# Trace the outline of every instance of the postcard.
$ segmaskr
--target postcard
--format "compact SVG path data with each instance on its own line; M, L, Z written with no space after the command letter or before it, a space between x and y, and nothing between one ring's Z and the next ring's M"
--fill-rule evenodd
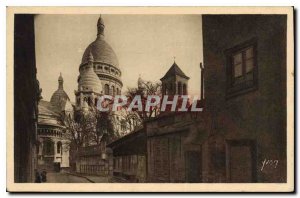
M293 7L7 7L7 191L12 192L294 192L294 52Z

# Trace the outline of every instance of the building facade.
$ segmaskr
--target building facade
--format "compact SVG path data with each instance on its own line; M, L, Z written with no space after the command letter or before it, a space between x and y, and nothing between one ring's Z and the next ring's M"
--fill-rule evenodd
M211 124L206 126L209 137L203 145L203 155L206 159L203 163L203 182L286 182L286 77L286 39L287 17L283 15L204 15L202 20L203 26L203 45L205 74L204 78L206 105L206 110L210 118Z
M121 94L123 84L121 79L122 73L119 64L117 56L112 48L105 40L104 32L105 28L104 22L102 17L100 16L97 23L97 36L95 41L88 45L83 54L81 63L79 67L78 86L78 90L75 90L76 106L76 114L80 116L83 111L88 111L92 108L96 107L99 97L106 95L113 97ZM125 135L126 134L133 130L132 126L126 121L135 115L130 115L124 110L119 110L117 111L111 111L109 112L111 120L112 120L115 133L119 136Z
M203 127L205 122L202 121L202 112L195 114L189 112L180 112L176 111L170 112L167 111L154 118L147 120L145 124L147 137L147 182L168 183L201 182L202 180L202 156L201 143ZM186 95L188 94L188 79L189 79L175 62L161 80L162 82L162 91L165 96Z
M56 167L56 170L61 169L69 169L69 146L70 140L66 136L66 128L63 121L64 116L73 116L73 107L67 94L63 89L63 77L60 75L58 79L58 88L53 94L51 98L50 102L41 100L39 104L38 127L38 147L37 151L38 159L38 169L54 170Z
M96 175L108 177L112 176L113 172L113 163L112 152L110 148L106 148L106 145L104 141L97 145L88 146L79 148L78 152L76 154L76 172L78 173L90 175Z
M34 25L34 15L26 14L27 15L20 14L16 14L14 20L14 91L14 158L14 181L17 183L34 182L35 175L35 171L37 164L37 129L38 107L38 103L40 99L40 95L41 91L36 77L35 48Z
M83 54L81 63L79 67L78 88L75 92L76 103L75 112L75 120L79 117L83 116L92 111L94 111L98 104L99 97L106 95L111 97L112 101L116 95L120 95L123 84L121 80L122 73L119 64L118 59L113 49L105 40L104 33L105 25L102 17L100 16L97 23L97 38L88 46ZM103 134L100 138L100 142L96 143L91 143L89 142L76 150L71 154L73 170L80 173L85 174L105 175L109 176L112 175L112 155L109 148L103 147L103 145L113 140L117 137L123 136L133 130L135 125L136 114L130 113L123 109L119 109L116 111L110 110L106 116L112 126L112 127L104 121L98 120L96 128L101 128ZM114 136L109 138L102 138L108 135ZM103 129L108 125L107 129ZM108 132L110 130L114 133Z
M113 153L113 181L127 182L142 183L147 181L147 146L145 129L141 128L128 134L117 140L111 143L107 146L112 149Z

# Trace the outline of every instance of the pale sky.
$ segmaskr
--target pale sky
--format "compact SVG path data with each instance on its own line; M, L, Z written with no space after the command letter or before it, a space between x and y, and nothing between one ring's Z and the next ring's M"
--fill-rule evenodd
M200 73L199 64L202 60L203 55L202 48L202 24L201 15L102 15L105 25L105 39L111 46L114 50L119 60L119 66L122 72L123 92L127 90L127 87L136 87L139 73L144 80L158 81L164 75L174 62L174 55L176 58L176 63L190 79L188 84L189 94L194 95L200 95ZM71 101L75 101L74 90L77 90L77 78L79 74L79 67L83 53L87 46L96 39L97 29L97 21L100 15L36 15L35 21L36 55L37 73L37 77L43 90L42 93L43 99L49 101L53 93L58 87L58 80L60 71L64 79L64 89L70 97Z

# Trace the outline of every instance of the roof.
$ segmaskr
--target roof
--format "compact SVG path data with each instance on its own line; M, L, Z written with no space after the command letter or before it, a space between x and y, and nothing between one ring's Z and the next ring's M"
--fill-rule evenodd
M118 65L119 65L117 56L111 46L104 40L104 36L99 36L99 37L87 47L83 55L81 64L84 64L88 62L88 58L90 53L93 55L94 61L95 62L99 62L114 66L119 69Z
M129 133L126 135L108 144L107 147L111 147L112 148L124 143L128 140L131 140L129 139L134 138L139 135L145 132L145 128L140 128L142 129L139 129L130 133Z
M102 85L100 80L97 75L94 71L91 65L88 65L86 70L82 71L80 75L79 85L78 83L79 89L83 88L82 89L82 91L92 91L100 94L102 90Z
M39 112L38 119L38 124L41 125L48 125L58 127L63 127L61 120L60 110L55 106L51 104L51 103L47 101L41 100L39 103L38 108Z
M161 80L162 80L171 76L173 76L177 75L187 79L189 79L189 77L184 74L184 73L176 63L175 60L173 64L170 68L164 76L164 77L161 78Z
M67 94L62 88L58 88L53 94L51 97L50 102L54 105L63 109L67 101L71 101L70 100Z
M62 110L63 110L65 106L67 101L71 101L70 100L66 92L64 91L63 86L63 78L61 72L60 75L58 79L58 83L59 85L57 90L52 94L50 102L52 103L52 105L56 106Z

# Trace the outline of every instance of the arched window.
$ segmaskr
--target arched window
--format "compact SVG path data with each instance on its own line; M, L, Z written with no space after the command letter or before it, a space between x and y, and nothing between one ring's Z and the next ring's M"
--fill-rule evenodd
M97 106L98 98L95 98L95 106Z
M115 96L115 88L116 87L112 86L112 95Z
M43 146L43 154L46 155L54 155L54 142L48 139L46 139L45 141L44 139Z
M61 153L62 149L62 144L59 140L59 142L57 142L57 153Z
M173 85L174 84L170 83L169 84L168 94L172 94L173 92Z
M187 88L186 84L183 84L183 95L187 95Z
M120 95L118 86L116 89L117 90L117 94Z
M109 95L109 85L107 84L105 84L105 95Z
M91 106L92 104L92 100L89 96L88 101L88 105Z
M178 82L178 95L182 95L182 86L181 82Z

